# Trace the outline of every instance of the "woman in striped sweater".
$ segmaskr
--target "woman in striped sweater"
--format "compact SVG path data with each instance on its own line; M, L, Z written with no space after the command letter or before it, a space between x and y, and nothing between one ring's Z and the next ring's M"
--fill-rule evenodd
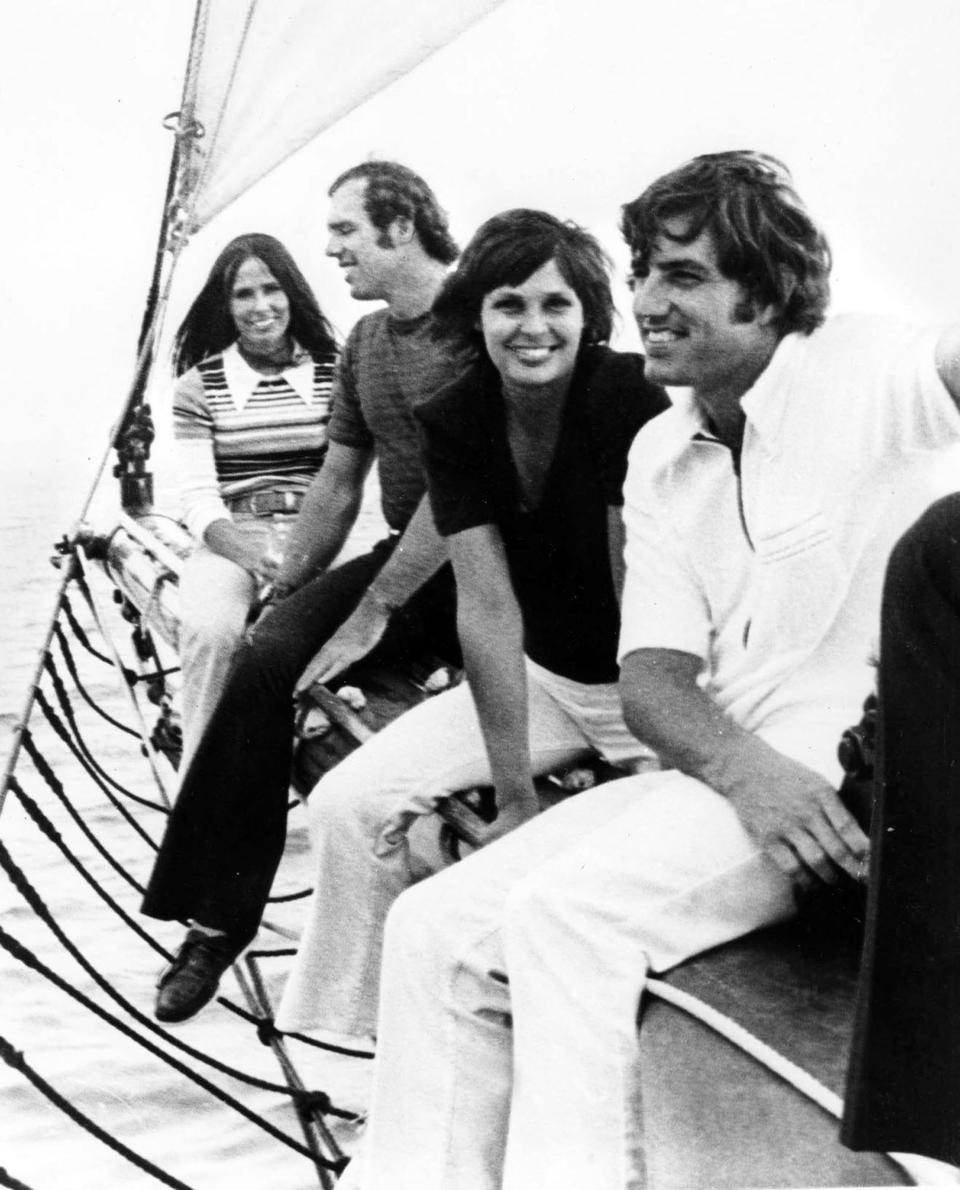
M324 455L336 345L333 333L303 275L285 247L271 235L247 234L232 240L220 254L176 335L173 365L178 379L173 398L174 433L180 476L183 521L198 542L180 577L184 747L182 771L191 757L219 697L235 649L260 588L276 574L287 530Z

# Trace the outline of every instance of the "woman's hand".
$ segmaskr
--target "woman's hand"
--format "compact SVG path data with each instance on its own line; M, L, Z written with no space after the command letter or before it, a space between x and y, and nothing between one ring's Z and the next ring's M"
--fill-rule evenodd
M209 549L239 566L261 582L269 582L277 576L280 566L280 558L274 547L273 538L268 526L264 525L262 533L241 531L235 523L225 519L210 523L204 534L204 541Z

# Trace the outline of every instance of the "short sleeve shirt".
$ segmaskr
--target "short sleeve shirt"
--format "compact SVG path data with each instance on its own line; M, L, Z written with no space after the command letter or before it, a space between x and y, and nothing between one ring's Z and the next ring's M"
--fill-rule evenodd
M446 537L483 524L496 524L503 538L512 581L524 621L525 649L532 660L558 675L590 684L617 680L616 647L620 617L611 574L607 530L607 509L622 505L622 488L630 442L641 426L666 406L664 393L644 380L642 357L593 347L582 352L569 392L553 461L541 499L535 508L524 509L506 436L505 412L499 376L489 364L478 364L469 374L416 411L423 430L431 504L439 531Z
M387 310L379 310L359 320L349 336L334 379L332 416L328 428L328 441L376 452L383 512L388 525L395 530L403 530L424 493L425 483L413 407L451 382L464 369L465 361L450 348L433 340L430 312L410 320L399 320Z

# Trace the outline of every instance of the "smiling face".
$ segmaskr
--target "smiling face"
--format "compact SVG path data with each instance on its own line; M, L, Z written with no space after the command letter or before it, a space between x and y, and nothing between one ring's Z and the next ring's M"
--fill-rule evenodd
M563 277L555 261L550 260L520 284L500 286L485 295L481 305L480 326L487 352L506 385L514 387L540 387L568 379L573 373L584 329L584 312L579 297Z
M364 203L367 180L362 178L347 181L332 193L328 222L329 239L325 250L327 255L336 259L345 276L352 297L358 300L389 300L391 284L397 262L397 252L392 229L380 230L371 222Z
M633 309L646 353L646 376L651 381L667 385L689 386L704 399L715 395L740 397L750 386L774 350L778 337L774 324L775 311L770 307L758 309L741 284L721 274L712 236L708 229L690 243L677 242L668 233L683 234L683 219L668 222L653 246L645 272L635 272Z
M290 316L290 307L287 295L273 274L258 257L248 257L237 270L229 296L229 309L242 347L249 356L271 358L286 350Z

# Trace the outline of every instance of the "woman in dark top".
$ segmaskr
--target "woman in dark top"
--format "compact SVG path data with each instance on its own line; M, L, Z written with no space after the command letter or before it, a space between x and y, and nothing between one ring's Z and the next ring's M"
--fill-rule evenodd
M662 391L644 381L642 358L607 349L613 310L605 255L591 235L542 212L517 209L491 219L479 230L434 304L438 335L475 351L475 363L466 376L418 407L434 518L448 542L457 582L458 625L468 682L402 716L322 779L309 800L318 869L308 924L276 1021L281 1030L317 1029L355 1039L375 1033L379 962L385 914L400 892L423 874L407 841L411 824L456 790L493 783L499 813L485 840L491 841L538 812L533 777L595 749L611 762L636 768L654 761L622 721L616 687L622 536L620 509L628 449L639 428L667 404Z

